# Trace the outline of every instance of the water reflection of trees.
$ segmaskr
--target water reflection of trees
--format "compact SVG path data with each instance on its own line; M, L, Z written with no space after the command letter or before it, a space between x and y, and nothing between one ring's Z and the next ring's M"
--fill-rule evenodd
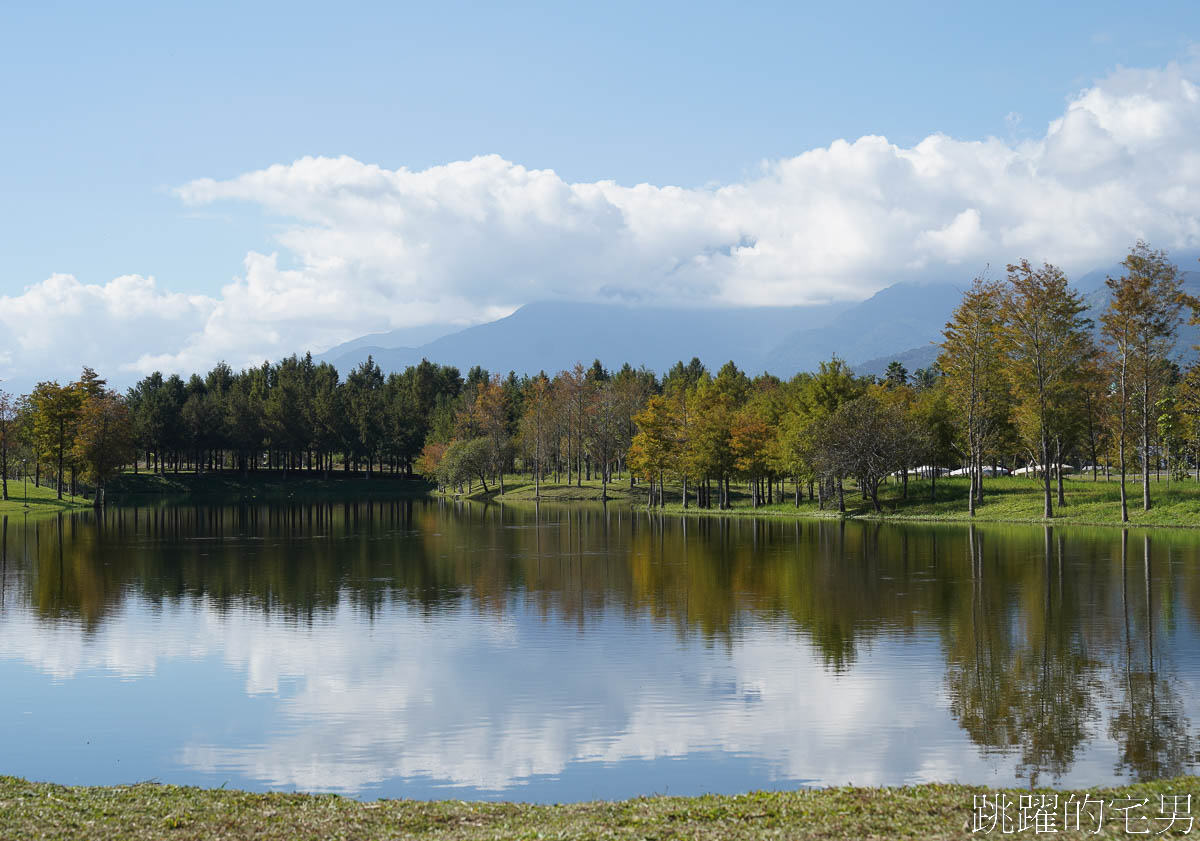
M1 611L17 598L47 621L72 620L94 630L133 593L152 605L196 597L221 610L250 608L306 623L344 606L370 615L398 602L427 615L467 605L499 616L519 606L583 630L602 613L658 623L718 645L732 645L748 621L775 621L809 641L830 671L850 670L876 640L935 633L946 659L946 693L952 715L981 750L1014 756L1020 773L1032 782L1065 773L1089 739L1105 733L1119 745L1118 772L1145 779L1175 774L1196 763L1195 745L1169 649L1164 653L1163 635L1191 628L1200 600L1192 535L1134 538L1142 556L1134 562L1121 532L1014 528L902 527L830 521L666 518L626 508L520 508L399 500L389 502L128 508L44 520L4 531Z
M1044 773L1056 777L1067 772L1097 723L1101 663L1093 653L1083 612L1103 597L1104 577L1064 573L1063 539L1049 528L1043 530L1039 553L1027 542L1015 553L1009 539L991 540L971 526L964 535L965 552L970 568L970 594L960 601L947 627L947 679L952 711L974 742L987 751L1017 754L1018 774L1036 783Z
M1121 545L1121 608L1122 640L1119 656L1113 664L1112 684L1116 689L1109 724L1109 736L1121 746L1117 769L1140 779L1156 779L1180 775L1197 759L1188 721L1172 670L1158 662L1164 655L1157 651L1155 602L1172 602L1172 581L1157 581L1150 537L1146 534L1140 539L1141 563L1129 559L1129 539L1126 533ZM1155 584L1167 588L1156 597Z

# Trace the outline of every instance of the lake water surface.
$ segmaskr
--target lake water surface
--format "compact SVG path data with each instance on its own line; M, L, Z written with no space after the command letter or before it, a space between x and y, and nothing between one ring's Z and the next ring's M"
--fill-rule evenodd
M910 525L664 517L625 507L518 507L415 500L366 503L200 505L118 508L32 521L7 517L0 560L0 773L65 783L106 784L144 780L255 789L335 791L360 797L477 798L558 801L839 784L898 784L921 781L1088 786L1197 771L1200 732L1200 533Z

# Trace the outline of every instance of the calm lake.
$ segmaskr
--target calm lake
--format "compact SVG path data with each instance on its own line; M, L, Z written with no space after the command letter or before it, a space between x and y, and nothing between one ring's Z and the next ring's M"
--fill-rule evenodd
M900 526L834 522L662 517L626 507L502 506L414 500L390 502L127 507L4 524L0 574L0 773L65 783L107 784L145 780L241 788L334 791L355 796L559 801L840 784L897 784L921 781L1089 786L1196 771L1200 736L1200 533L994 527Z

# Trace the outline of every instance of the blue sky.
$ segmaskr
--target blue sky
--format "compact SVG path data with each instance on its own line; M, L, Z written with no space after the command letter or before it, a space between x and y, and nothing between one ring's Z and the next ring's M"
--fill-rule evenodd
M225 177L307 155L346 155L387 167L420 168L492 152L529 167L552 168L567 180L692 185L736 180L760 163L847 138L879 133L904 146L937 130L962 139L1013 133L1008 114L1022 115L1016 130L1042 130L1070 94L1119 65L1151 67L1184 53L1200 28L1200 4L1185 1L1136 7L1126 2L984 4L867 2L854 4L608 3L598 4L292 3L131 4L8 3L0 13L0 76L6 115L0 143L8 163L0 172L0 292L13 293L58 271L95 283L126 273L152 274L182 290L212 290L238 272L247 248L268 249L272 222L245 208L227 207L201 212L183 207L168 190L197 177Z
M907 184L893 173L939 133L965 143L996 137L1003 149L957 148L920 171L999 172L1009 154L1072 193L1063 206L1092 203L1074 164L1111 139L1089 176L1136 188L1121 172L1165 152L1122 131L1149 119L1182 162L1191 148L1173 124L1190 120L1200 3L972 4L625 3L581 4L217 3L6 3L0 10L0 150L0 310L0 328L34 325L62 338L41 349L31 332L0 348L0 379L51 349L66 370L106 343L96 335L66 347L88 324L55 319L57 302L131 274L139 280L103 290L108 304L141 294L146 311L171 309L178 318L105 362L129 370L205 363L226 352L235 365L268 354L321 348L361 333L422 322L477 322L541 296L625 297L687 267L687 283L663 292L698 302L752 304L863 296L896 278L861 256L915 242L903 272L1022 255L1052 258L1079 270L1107 261L1143 233L1175 248L1194 245L1196 216L1163 198L1127 227L1079 219L1058 244L1029 241L1018 222L996 227L1008 188L963 175L958 193L904 208ZM328 300L334 324L312 325L281 309L273 321L231 323L225 316L240 304L222 289L236 278L249 289L243 304L292 287L358 284L383 296L362 313ZM803 228L810 213L841 225L812 241L837 243L821 266L801 267L786 230ZM1088 116L1045 161L1028 144L1054 146L1053 122L1081 101ZM605 183L687 188L683 204L666 206L680 196L614 192ZM498 158L417 181L402 175L485 155ZM843 156L835 142L884 135L891 148L859 144ZM1136 110L1145 91L1177 121ZM888 208L864 208L855 202L871 192L887 197ZM224 350L230 336L264 336L263 342ZM582 253L602 269L590 275L569 260ZM548 264L569 278L555 287L539 272ZM716 265L740 253L753 272ZM578 211L586 216L548 232L544 226ZM606 232L607 240L580 244L581 231ZM488 214L501 221L488 232L471 226ZM847 200L830 211L821 202L834 191ZM1103 237L1111 244L1077 250L1075 243ZM302 171L293 164L308 155L321 160ZM530 177L528 170L554 170L555 179ZM920 221L891 230L897 217ZM803 155L826 149L826 162Z

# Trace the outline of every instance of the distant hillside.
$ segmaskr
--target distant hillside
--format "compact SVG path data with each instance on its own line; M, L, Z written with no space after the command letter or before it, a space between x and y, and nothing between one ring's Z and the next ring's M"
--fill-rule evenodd
M907 349L926 347L939 340L944 326L961 297L961 287L945 284L918 285L905 283L891 286L819 326L797 330L787 336L771 351L768 369L782 376L815 369L820 362L836 354L852 366L861 366L883 357L894 358Z
M616 305L562 302L540 302L524 306L506 318L462 330L417 347L388 348L364 345L329 360L344 373L365 359L369 352L384 370L400 370L425 358L464 369L477 364L499 372L533 373L543 369L551 373L581 361L586 364L597 358L609 368L628 362L662 372L678 360L695 356L714 369L730 359L746 370L757 372L766 369L773 347L791 332L828 322L851 306L843 303L803 307L704 309L674 308L633 308Z
M936 362L941 347L933 343L924 345L896 353L885 355L853 365L854 373L860 376L873 375L880 378L884 375L889 364L894 361L900 361L908 371L910 375L919 369L928 368Z
M598 358L609 368L626 362L662 373L677 361L697 356L713 370L731 359L751 374L768 371L784 378L816 367L836 354L862 374L881 374L891 360L900 360L911 371L934 363L942 332L969 281L960 283L896 284L857 304L838 303L801 307L727 308L634 308L617 305L562 302L534 302L497 321L464 329L444 324L363 336L318 356L334 364L344 374L371 355L385 371L400 370L425 358L464 370L478 364L495 372L553 372ZM1100 313L1107 301L1104 278L1121 274L1120 265L1081 274L1075 286L1083 293L1098 330ZM1197 259L1191 254L1177 258L1189 292L1200 296L1200 271L1191 271ZM1192 345L1200 343L1200 328L1184 325L1178 346L1181 359L1193 359ZM422 328L436 336L421 341Z
M322 353L313 356L317 362L326 361L332 362L360 350L373 350L417 347L447 335L464 329L461 325L439 324L400 328L390 331L365 335L333 347Z
M465 369L478 364L502 372L532 373L543 369L552 372L597 358L611 368L627 361L662 373L677 361L697 356L712 369L731 359L751 374L766 371L785 377L812 368L836 354L854 366L899 350L924 346L937 339L961 293L956 286L897 284L858 304L837 303L803 307L703 309L691 308L635 308L613 305L545 301L524 306L506 318L452 333L417 347L386 347L370 336L346 345L346 352L321 355L345 373L371 355L385 371L400 370L425 358Z

